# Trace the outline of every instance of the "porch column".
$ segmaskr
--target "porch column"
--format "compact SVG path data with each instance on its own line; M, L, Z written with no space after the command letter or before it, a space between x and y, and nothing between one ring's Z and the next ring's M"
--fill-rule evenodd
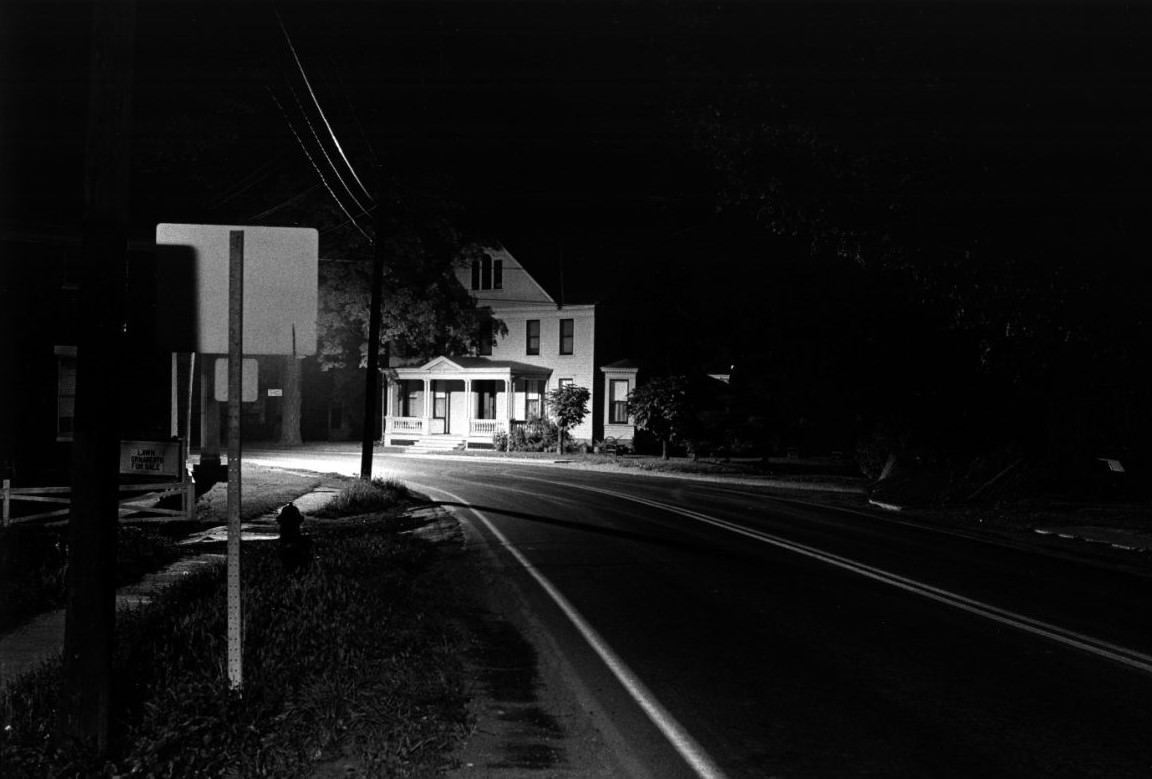
M390 382L385 379L384 395L382 413L383 429L386 435L391 432L390 423L391 418L395 416L395 410L397 407L397 399L396 390L399 382Z
M430 435L432 430L432 401L431 388L432 380L424 377L423 382L422 409L421 409L423 420L423 435Z
M514 392L514 379L510 376L505 379L506 391L506 405L505 432L510 434L512 427L512 421L515 417L514 410L515 393Z
M470 437L472 429L472 422L474 415L475 399L472 393L472 379L467 377L464 379L466 410L466 416L465 435Z

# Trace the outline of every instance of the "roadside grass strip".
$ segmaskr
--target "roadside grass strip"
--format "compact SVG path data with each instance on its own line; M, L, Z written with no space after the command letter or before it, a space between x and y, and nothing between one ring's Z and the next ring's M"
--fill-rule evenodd
M621 492L588 486L569 484L574 488L598 493L626 500L673 513L805 556L996 622L1102 657L1152 675L1152 656L1069 630L905 577L800 543L691 510Z
M726 776L696 741L611 648L595 629L567 599L509 540L481 510L468 508L484 525L488 530L538 584L572 624L650 720L665 737L685 762L703 779L722 779ZM412 484L423 491L439 493L462 506L471 505L462 498L443 489Z

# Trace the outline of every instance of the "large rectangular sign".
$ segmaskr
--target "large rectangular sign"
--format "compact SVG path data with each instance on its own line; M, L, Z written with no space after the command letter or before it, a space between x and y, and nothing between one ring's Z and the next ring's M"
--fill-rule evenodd
M160 316L157 331L163 346L173 351L193 351L204 354L224 354L228 352L228 279L230 232L244 232L243 317L243 353L247 355L310 355L316 352L318 289L318 231L310 228L178 224L161 223L156 230Z

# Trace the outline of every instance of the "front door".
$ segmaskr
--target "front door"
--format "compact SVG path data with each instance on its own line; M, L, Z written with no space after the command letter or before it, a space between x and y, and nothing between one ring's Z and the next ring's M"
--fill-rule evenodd
M434 432L441 433L445 433L451 431L451 393L446 383L439 385L439 388L433 390L433 419L442 421L434 424Z

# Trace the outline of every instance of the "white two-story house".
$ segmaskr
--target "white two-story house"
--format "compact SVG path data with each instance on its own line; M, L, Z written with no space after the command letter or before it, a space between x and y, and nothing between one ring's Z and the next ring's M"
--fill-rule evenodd
M609 324L597 321L597 303L567 304L551 296L506 249L493 250L458 272L461 283L471 290L478 306L490 308L494 317L504 322L508 332L503 337L488 335L476 355L441 355L422 365L392 368L385 399L384 444L450 448L490 448L495 434L547 414L546 393L567 383L587 387L590 393L589 412L584 421L569 432L572 440L593 444L610 438L630 445L635 428L627 413L626 398L636 383L637 365L616 355L602 355L615 361L603 364L597 345L608 340L598 336L598 328Z

